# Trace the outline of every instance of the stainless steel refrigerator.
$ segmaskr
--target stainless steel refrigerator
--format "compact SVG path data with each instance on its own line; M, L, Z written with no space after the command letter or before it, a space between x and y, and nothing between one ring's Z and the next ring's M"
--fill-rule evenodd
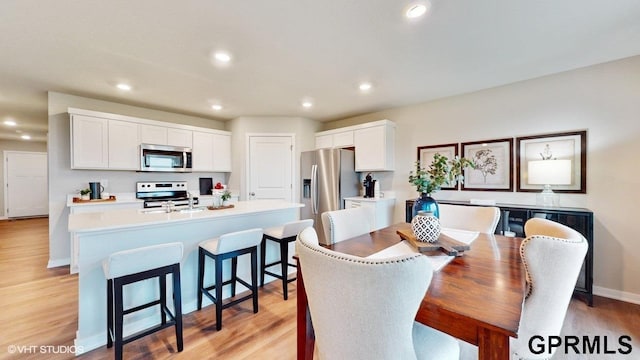
M321 244L328 244L325 238L321 218L323 212L344 209L344 198L358 196L360 187L358 175L355 171L355 162L354 151L342 149L321 149L301 153L301 182L302 186L301 201L305 205L301 210L301 219L314 219L314 226Z

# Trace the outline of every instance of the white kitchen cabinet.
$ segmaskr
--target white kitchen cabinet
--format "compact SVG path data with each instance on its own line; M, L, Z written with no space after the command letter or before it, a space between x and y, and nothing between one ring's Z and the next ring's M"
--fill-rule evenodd
M167 127L153 125L141 124L140 127L140 139L141 143L148 144L167 145Z
M355 171L394 171L395 126L391 123L386 121L378 125L354 129L355 160Z
M214 134L194 131L193 133L192 162L192 171L198 172L213 171L213 166L214 147L213 142L213 135Z
M315 139L315 149L332 148L333 146L332 136L331 134L325 135L320 135L316 134Z
M109 160L108 147L108 119L82 115L73 115L71 119L71 169L107 169Z
M337 131L333 130L322 132L316 134L315 139L315 149L330 148L341 148L350 147L354 146L354 130L349 130L336 132Z
M167 128L167 145L176 146L186 147L190 148L193 146L192 137L193 131L189 130L180 129L172 128Z
M231 172L231 148L230 135L213 133L209 133L193 131L193 172Z
M213 171L220 172L231 172L231 136L228 134L217 134L213 133Z
M139 125L135 123L117 120L109 120L108 125L109 138L108 141L108 168L112 170L137 170L140 168L139 149L139 140L138 131Z
M371 220L370 223L372 232L391 225L393 221L393 215L395 203L395 198L375 198L353 197L345 198L345 209L361 207L367 209Z
M354 132L352 131L346 131L342 132L336 133L332 135L333 141L333 147L336 148L341 148L354 146Z

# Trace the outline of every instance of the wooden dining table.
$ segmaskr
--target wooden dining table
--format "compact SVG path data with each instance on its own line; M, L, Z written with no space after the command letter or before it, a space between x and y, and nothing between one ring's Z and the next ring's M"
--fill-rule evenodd
M434 274L429 288L417 312L416 321L451 335L459 339L478 346L478 356L479 360L490 359L509 359L509 338L517 336L526 288L525 273L519 250L522 239L491 234L480 234L471 244L469 249ZM383 229L337 243L328 247L335 251L357 256L366 257L401 242L397 230L411 231L408 223L399 223ZM297 359L312 359L315 339L304 286L304 264L298 264L297 275Z

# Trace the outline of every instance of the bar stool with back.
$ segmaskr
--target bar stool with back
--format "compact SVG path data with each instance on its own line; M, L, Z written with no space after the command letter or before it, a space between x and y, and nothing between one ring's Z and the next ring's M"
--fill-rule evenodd
M178 353L183 350L181 293L180 278L180 262L183 256L183 243L176 242L116 252L103 261L103 269L107 282L107 347L111 348L115 342L115 360L121 360L123 355L123 345L155 332L171 326L175 326ZM159 278L159 299L137 306L124 310L124 298L123 289L126 285L153 278ZM148 308L156 305L160 305L160 324L154 327L123 338L123 331L124 315ZM166 278L167 274L172 274L172 281L174 312L173 315L167 307L166 284Z
M199 245L198 276L198 302L197 309L202 310L202 294L206 295L215 304L216 312L216 329L221 331L222 323L222 310L249 299L253 299L253 312L258 313L258 274L257 251L263 233L261 228L252 229L224 234L217 238L203 241ZM245 254L251 254L251 284L237 276L237 261L238 257ZM222 290L224 285L231 285L231 297L235 296L237 282L249 289L252 293L222 305ZM212 258L215 263L215 280L213 285L205 287L204 283L205 263L206 257ZM222 266L224 259L232 259L230 280L223 281ZM211 295L210 290L215 290L215 296Z
M313 227L313 219L300 220L289 222L282 225L265 229L261 245L261 276L260 283L262 288L264 285L265 273L283 281L283 294L284 300L288 300L288 294L287 283L297 280L296 278L288 279L288 266L296 267L296 265L289 262L289 243L294 242L299 232L308 227ZM280 256L279 260L266 264L266 243L267 239L273 241L279 244ZM275 265L280 265L281 271L279 275L266 269Z

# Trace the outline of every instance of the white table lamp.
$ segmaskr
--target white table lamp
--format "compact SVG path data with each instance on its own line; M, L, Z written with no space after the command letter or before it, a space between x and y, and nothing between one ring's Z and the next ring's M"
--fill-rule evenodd
M544 185L543 191L537 195L536 201L538 206L552 207L559 205L559 196L552 191L551 185L570 185L572 178L571 160L537 160L528 162L528 183L534 185Z

